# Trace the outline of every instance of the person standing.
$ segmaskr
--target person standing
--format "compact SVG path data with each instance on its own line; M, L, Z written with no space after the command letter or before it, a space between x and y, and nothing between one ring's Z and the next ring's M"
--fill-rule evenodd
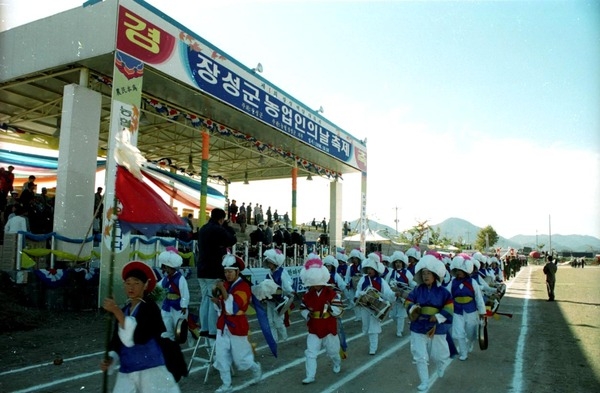
M376 253L371 253L361 264L363 275L358 282L354 298L354 303L357 304L363 295L367 294L369 288L374 288L381 297L381 300L388 301L391 305L396 299L396 295L391 289L387 281L382 277L385 267ZM362 333L368 337L369 347L369 355L375 355L378 348L379 336L382 331L382 321L373 314L370 309L363 307L359 307L362 324Z
M287 341L288 337L287 330L284 321L284 314L279 313L279 306L286 303L291 297L295 296L292 286L293 282L288 272L284 269L283 265L285 261L285 257L281 251L277 249L269 249L264 252L264 262L269 270L267 273L265 280L271 280L277 285L277 289L272 298L267 300L267 315L272 334L275 341Z
M142 262L135 261L127 263L123 268L122 275L124 287L129 302L122 308L118 306L113 298L106 298L103 302L103 308L108 312L114 315L117 325L109 345L110 351L107 358L102 361L100 367L102 371L106 372L120 363L113 392L145 392L158 391L168 393L176 393L181 392L174 377L167 369L164 356L159 343L160 338L165 329L157 303L148 296L154 288L157 281L156 276L150 267Z
M555 301L555 295L554 290L555 286L557 269L557 265L553 261L553 256L549 255L547 258L547 262L543 269L543 271L546 276L546 284L548 296L548 301Z
M242 259L231 254L227 254L222 259L222 266L224 270L225 281L217 280L214 287L214 293L211 298L219 310L219 315L217 323L217 332L214 367L218 370L223 384L217 389L215 393L232 392L232 382L231 369L233 363L238 370L252 370L254 384L260 381L262 375L261 364L255 361L252 345L248 339L249 325L246 313L250 304L251 294L250 284L240 273L246 268Z
M341 368L340 341L338 337L337 319L343 314L343 304L339 295L334 288L328 285L330 273L319 258L315 256L315 258L308 259L300 273L300 279L308 290L303 296L300 308L302 317L307 320L308 333L306 341L305 359L306 377L302 380L303 384L314 383L317 369L317 356L323 346L333 365L333 373L338 374Z
M252 211L253 211L252 207L252 203L249 203L247 207L246 208L246 221L247 225L251 225L252 223L251 216L252 218Z
M166 330L162 336L176 342L176 326L179 319L187 319L188 315L188 307L190 298L188 285L185 278L178 269L182 266L182 258L175 247L170 246L164 251L159 254L158 261L161 268L166 274L161 281L160 285L164 290L166 294L161 307L161 314ZM182 333L187 334L187 331Z
M232 200L228 208L229 220L233 223L237 223L238 205L237 207L236 200ZM244 207L243 207L244 209L246 208Z
M217 312L210 300L212 296L212 290L218 280L224 279L224 270L221 263L223 258L227 253L227 248L233 246L237 241L234 230L229 226L225 220L226 214L224 209L216 208L211 211L211 216L209 220L198 232L198 254L197 273L201 294L201 301L199 314L201 329L200 335L216 336L217 328Z
M446 336L452 326L454 303L450 292L443 286L442 281L446 271L445 265L432 255L424 255L416 265L414 279L418 286L411 291L405 302L405 307L411 320L410 327L411 334L410 342L413 361L416 366L420 381L417 390L422 391L427 390L429 385L429 373L428 366L430 358L437 364L438 377L442 377L450 361L450 351Z

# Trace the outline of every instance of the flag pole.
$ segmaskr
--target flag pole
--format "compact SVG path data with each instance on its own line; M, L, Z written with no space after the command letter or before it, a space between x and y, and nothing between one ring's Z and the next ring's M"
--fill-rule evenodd
M111 238L110 257L108 275L108 284L107 293L109 298L113 298L114 284L115 250L117 214L118 208L118 200L116 196L116 189L113 198L113 205L111 215L112 224L111 231ZM106 315L106 327L105 346L104 359L109 361L109 353L112 334L113 321L112 314L107 312ZM108 370L103 370L103 377L102 392L107 393L108 389Z

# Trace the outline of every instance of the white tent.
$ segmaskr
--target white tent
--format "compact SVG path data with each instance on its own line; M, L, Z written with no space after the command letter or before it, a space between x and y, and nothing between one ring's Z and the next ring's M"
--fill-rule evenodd
M392 241L388 238L382 236L376 232L375 232L370 229L368 229L365 234L365 241L368 243L377 243L390 244ZM357 234L343 238L343 242L360 242L361 238L361 234L357 232Z

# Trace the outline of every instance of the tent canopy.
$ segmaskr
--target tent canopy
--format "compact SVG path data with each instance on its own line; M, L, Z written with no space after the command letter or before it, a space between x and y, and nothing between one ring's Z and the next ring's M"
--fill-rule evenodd
M382 236L376 232L369 229L365 233L365 241L368 243L375 243L390 244L391 240L388 238ZM361 238L361 234L359 233L354 235L346 237L342 240L345 242L360 242Z

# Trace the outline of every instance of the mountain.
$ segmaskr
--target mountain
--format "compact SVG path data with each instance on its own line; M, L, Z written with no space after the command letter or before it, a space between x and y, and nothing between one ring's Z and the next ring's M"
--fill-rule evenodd
M582 235L558 235L552 235L552 248L559 252L588 252L600 253L600 239L592 236ZM461 240L468 243L474 242L481 228L463 219L457 218L449 218L438 224L431 225L432 228L439 228L442 237L446 237L455 240ZM496 246L505 248L510 247L521 249L526 246L536 250L536 239L538 244L544 245L546 249L550 246L550 240L548 235L537 235L517 235L507 239L499 234L499 239ZM368 227L372 230L376 231L385 236L391 237L396 233L395 229L372 220L368 220ZM358 231L358 219L350 222L350 225L353 231Z

